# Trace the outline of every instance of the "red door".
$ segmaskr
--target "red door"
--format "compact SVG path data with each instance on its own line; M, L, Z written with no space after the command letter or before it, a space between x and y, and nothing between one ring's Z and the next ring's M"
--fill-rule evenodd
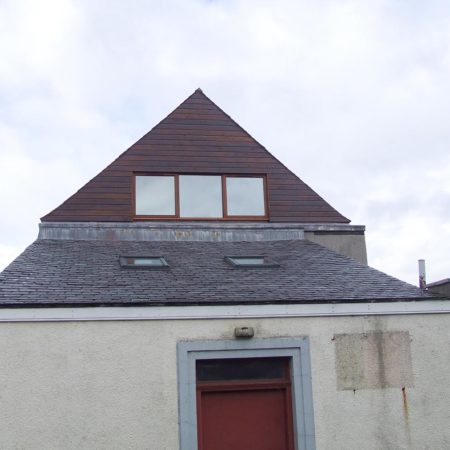
M197 409L199 450L294 450L290 375L289 370L289 360L285 358L252 358L244 359L206 360L197 362Z

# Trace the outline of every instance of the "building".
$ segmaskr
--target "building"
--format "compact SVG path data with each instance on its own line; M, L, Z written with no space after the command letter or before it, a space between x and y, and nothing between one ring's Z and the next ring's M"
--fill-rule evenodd
M38 239L0 274L0 351L1 370L0 449L95 449L216 450L244 448L248 450L450 448L450 391L446 374L450 367L450 304L442 296L414 287L367 266L363 226L353 225L251 137L198 89L166 118L60 206L42 218Z
M450 297L450 278L445 278L447 279L440 280L435 282L429 283L427 285L428 290L438 295L445 297Z

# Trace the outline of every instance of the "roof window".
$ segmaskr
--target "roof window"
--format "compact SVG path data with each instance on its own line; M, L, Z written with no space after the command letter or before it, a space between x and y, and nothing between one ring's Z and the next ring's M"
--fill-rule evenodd
M169 268L168 264L164 257L158 256L120 256L120 264L122 268L131 268L148 269Z
M235 267L248 267L252 268L271 267L279 267L279 264L266 256L225 256L225 260L230 264Z

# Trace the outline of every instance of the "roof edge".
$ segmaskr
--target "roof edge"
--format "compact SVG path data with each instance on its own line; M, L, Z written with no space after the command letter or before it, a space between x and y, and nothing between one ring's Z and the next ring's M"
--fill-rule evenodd
M86 304L63 304L32 305L26 304L0 305L0 322L78 321L106 320L147 320L231 318L298 317L374 315L450 314L450 299L440 298L415 299L383 301L370 300L354 302L331 302L268 304L242 304L188 305L167 305L155 304L151 305L119 304L100 305Z
M427 288L431 287L435 287L443 285L448 284L450 283L450 278L446 278L444 279L429 283L427 283Z

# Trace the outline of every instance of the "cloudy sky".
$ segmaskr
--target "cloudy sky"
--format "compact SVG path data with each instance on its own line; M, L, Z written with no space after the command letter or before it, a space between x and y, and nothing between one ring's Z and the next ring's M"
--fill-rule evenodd
M19 254L37 235L39 219L71 195L199 87L270 151L355 224L365 224L370 265L411 283L417 284L417 259L426 258L428 282L450 277L447 261L450 250L450 5L448 1L390 0L274 0L158 0L0 0L0 239L0 270Z

